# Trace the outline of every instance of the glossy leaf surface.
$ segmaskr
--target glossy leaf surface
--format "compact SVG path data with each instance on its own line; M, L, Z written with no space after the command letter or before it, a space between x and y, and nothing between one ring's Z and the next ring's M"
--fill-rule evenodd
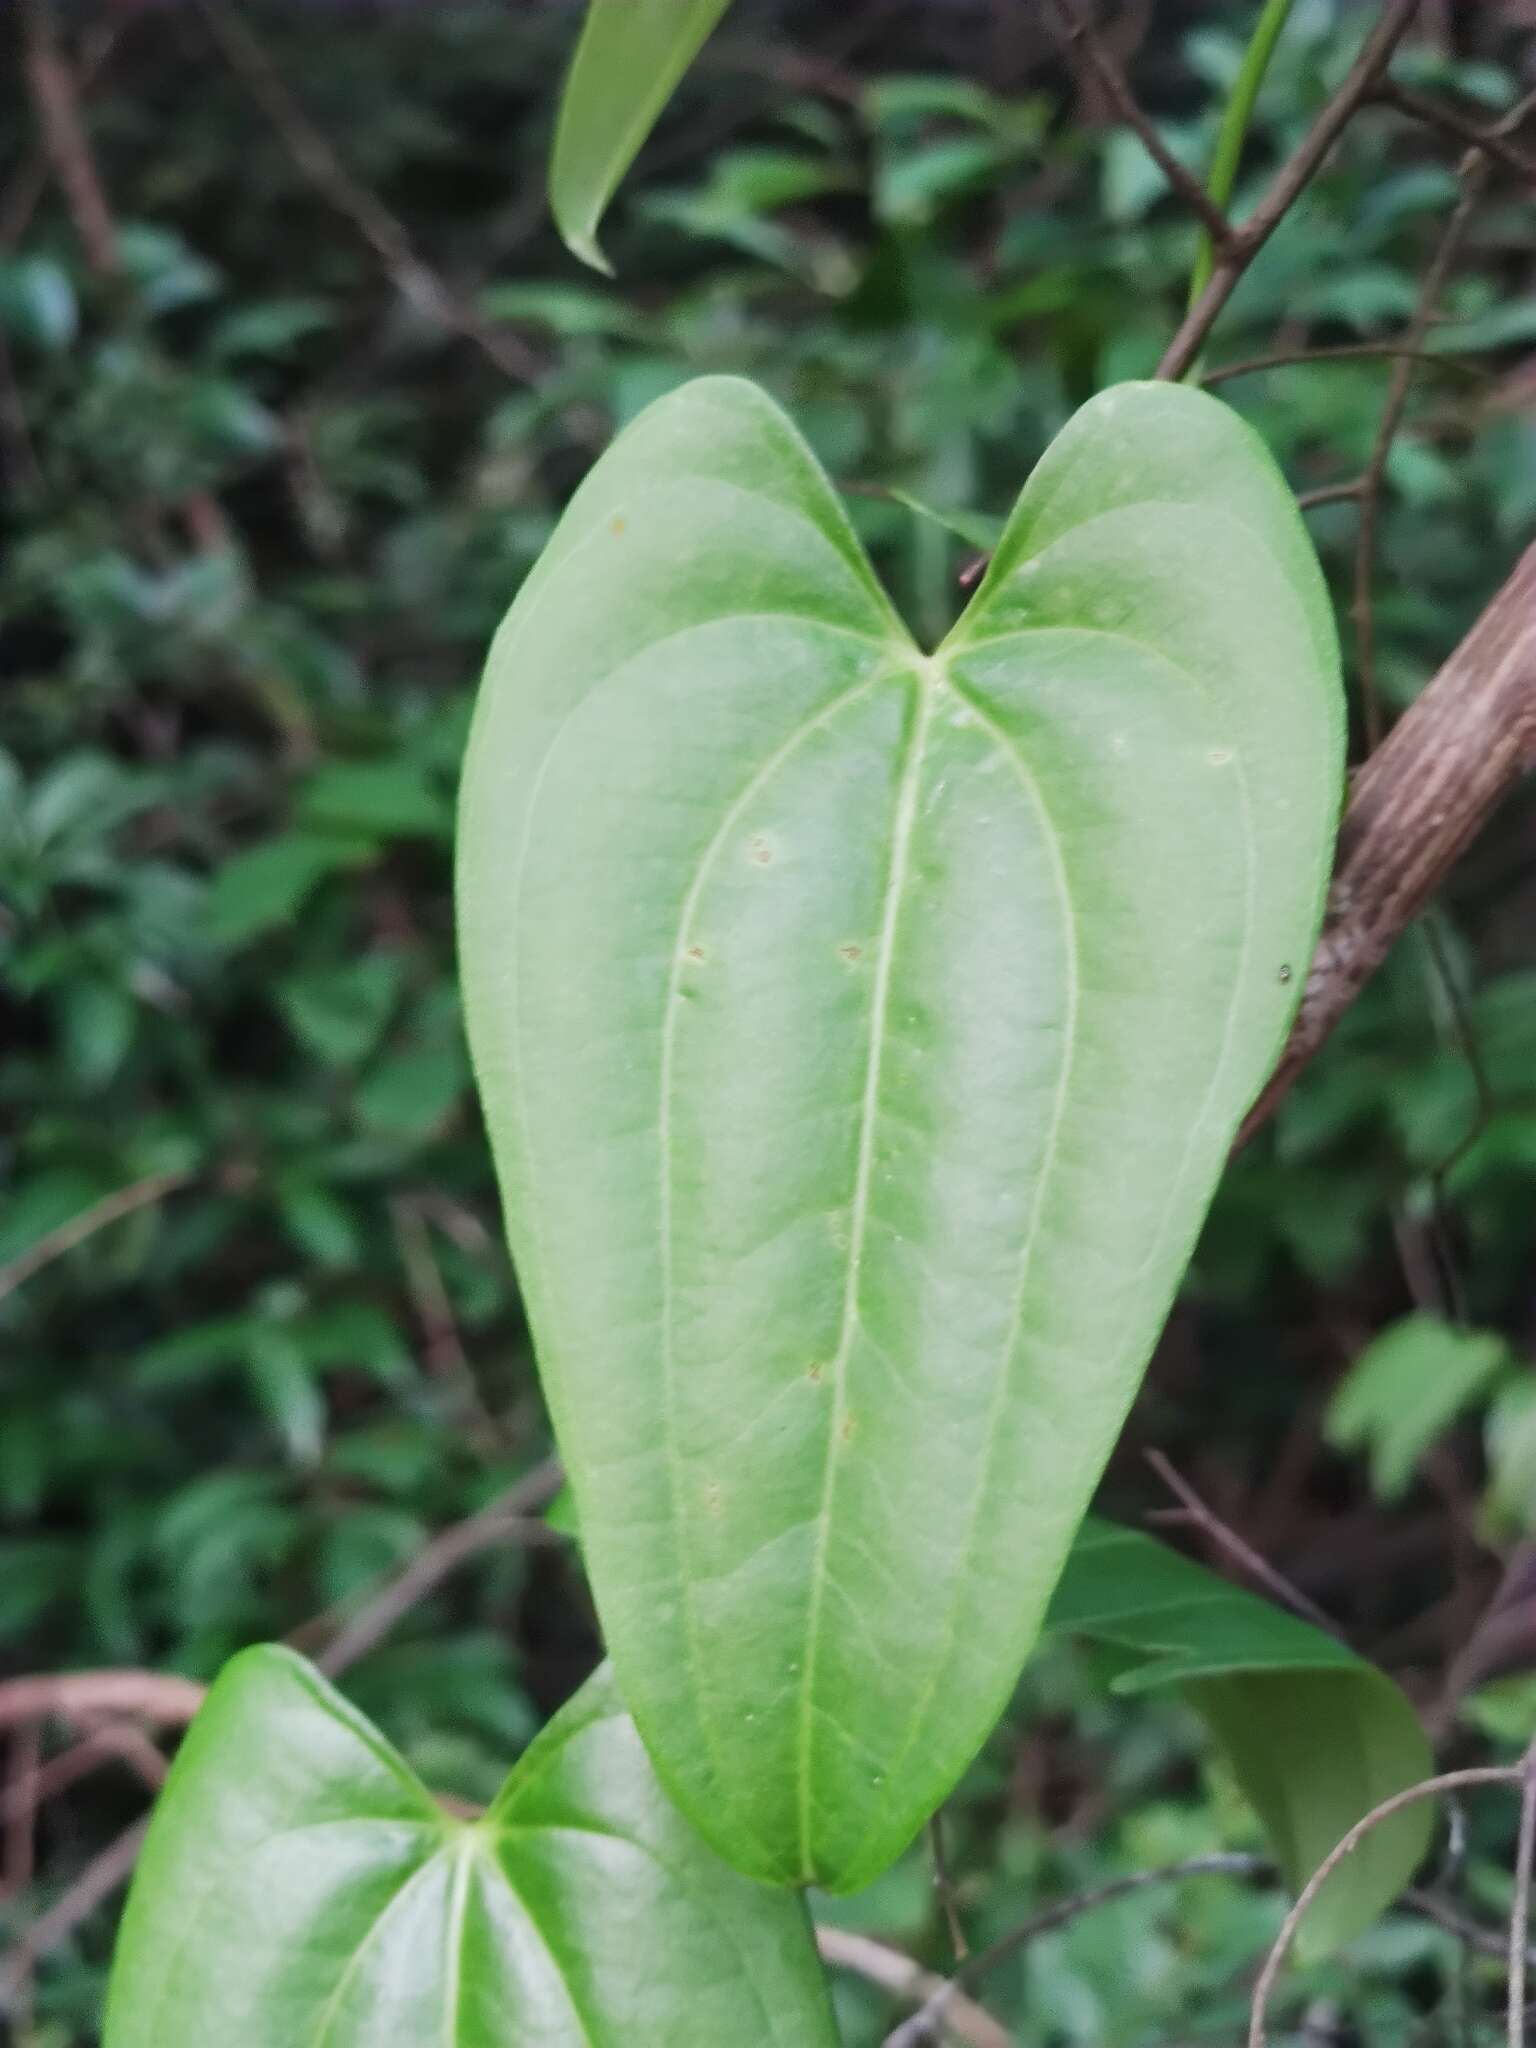
M573 252L595 268L609 270L595 237L606 205L695 55L729 5L731 0L590 0L586 19L561 99L550 169L550 202L559 230Z
M1166 386L1121 387L1085 407L1041 460L965 618L935 655L920 652L886 600L821 470L778 409L750 385L708 378L656 403L613 446L578 493L492 648L460 799L459 924L469 1030L516 1256L604 1627L623 1690L668 1788L724 1855L763 1879L856 1887L891 1861L954 1782L1004 1705L1177 1284L1239 1117L1277 1053L1314 938L1339 795L1342 714L1322 583L1293 504L1261 445L1215 400Z
M262 1647L229 1665L193 1725L160 1799L124 1920L109 1993L105 2048L659 2048L692 2041L769 2043L771 2048L836 2048L825 1991L803 1902L759 1888L719 1863L664 1797L605 1671L597 1674L530 1748L485 1816L471 1823L449 1817L373 1727L294 1653Z
M1293 1890L1299 1890L1352 1825L1388 1796L1433 1774L1433 1754L1411 1703L1385 1674L1319 1628L1223 1580L1144 1534L1090 1518L1080 1530L1048 1612L1047 1627L1104 1643L1127 1655L1115 1689L1137 1693L1177 1686L1208 1722L1265 1827L1283 1874ZM1405 1888L1429 1843L1434 1815L1421 1803L1375 1828L1321 1892L1304 1925L1304 1942L1315 1953L1349 1939L1369 1925Z

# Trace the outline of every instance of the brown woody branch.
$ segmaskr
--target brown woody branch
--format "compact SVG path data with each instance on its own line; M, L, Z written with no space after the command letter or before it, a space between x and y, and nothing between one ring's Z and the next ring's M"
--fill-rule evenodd
M63 192L91 269L108 276L118 268L117 229L87 136L73 74L57 43L51 0L24 0L22 15L26 77L37 120L42 151Z
M301 175L353 228L379 261L393 287L414 309L471 342L503 375L520 382L536 378L545 366L529 346L482 317L474 305L459 296L418 251L407 229L374 192L354 178L328 136L294 96L276 65L230 0L194 0L227 63L279 137Z
M1157 376L1169 380L1182 379L1194 364L1218 316L1253 261L1296 202L1363 104L1372 96L1417 9L1420 0L1388 0L1351 69L1289 160L1280 170L1253 213L1231 231L1225 249L1220 249L1207 285L1185 317L1158 366Z
M1238 1142L1243 1143L1267 1118L1382 962L1400 934L1421 913L1449 870L1517 779L1536 767L1536 546L1531 547L1456 651L1357 773L1342 827L1339 854L1323 927L1296 1023L1276 1070L1244 1123Z
M1122 70L1078 0L1046 0L1058 32L1068 49L1080 52L1084 64L1121 121L1133 130L1174 194L1198 217L1218 251L1227 247L1232 237L1231 224L1196 176L1176 156L1135 97Z
M77 1720L101 1715L136 1716L171 1726L190 1721L204 1697L205 1687L191 1680L168 1673L129 1669L104 1669L17 1678L0 1682L0 1727L17 1725L54 1716Z

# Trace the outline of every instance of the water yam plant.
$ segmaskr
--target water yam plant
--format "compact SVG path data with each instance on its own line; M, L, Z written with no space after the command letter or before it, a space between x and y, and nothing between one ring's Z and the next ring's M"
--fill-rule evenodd
M522 580L491 646L466 740L456 823L456 912L463 1019L557 1455L291 1647L244 1648L211 1684L109 1670L13 1681L0 1715L27 1731L52 1712L192 1721L149 1822L113 1844L109 1881L135 1870L106 2005L105 2048L239 2044L837 2042L831 1967L858 1972L906 2005L889 2044L1010 2038L984 2005L988 1975L1051 1930L1165 1880L1278 1876L1293 1900L1242 1986L1249 2041L1262 2047L1296 1964L1331 1958L1407 1894L1432 1845L1435 1801L1486 1787L1519 1795L1504 2000L1508 2041L1522 2040L1536 1782L1525 1759L1443 1773L1418 1707L1171 1472L1182 1514L1264 1589L1262 1598L1089 1511L1232 1154L1262 1126L1534 751L1528 558L1435 679L1385 733L1371 600L1382 496L1416 367L1434 352L1441 295L1496 177L1524 175L1523 106L1451 125L1462 145L1445 226L1398 339L1344 351L1387 362L1388 395L1359 477L1312 494L1357 515L1351 674L1365 759L1345 790L1348 715L1334 603L1295 492L1261 437L1216 392L1234 379L1331 353L1289 346L1212 362L1220 318L1353 123L1383 109L1432 124L1438 108L1396 77L1418 9L1390 0L1340 55L1322 105L1256 191L1239 181L1261 92L1294 10L1269 0L1230 75L1205 170L1147 115L1092 14L1060 0L1058 39L1194 230L1188 302L1150 375L1102 380L1032 463L1007 517L900 493L905 517L972 543L949 623L913 625L872 562L841 488L778 401L739 374L672 379L596 456ZM1083 1644L1117 1713L1171 1689L1199 1717L1268 1849L1183 1856L1059 1899L969 1954L945 1860L941 1810L984 1751L1040 1642ZM439 1790L336 1681L459 1563L501 1541L578 1546L607 1657L481 1798ZM554 128L550 200L570 249L596 267L603 210L725 8L666 0L593 0ZM1451 1304L1356 1369L1329 1426L1402 1486L1436 1435L1512 1363ZM307 178L429 313L502 369L523 345L431 269L350 171L237 11L207 3L214 39ZM949 1970L926 1975L811 1906L879 1884L924 1839L956 1946ZM122 260L46 5L26 17L43 156L108 272ZM364 777L321 791L299 882L262 874L271 924L323 874L364 867L368 814L400 792ZM319 1454L296 1315L236 1335L300 1463ZM437 1211L408 1202L396 1215L413 1284L452 1376L467 1370L430 1232ZM367 978L300 1000L301 1029L338 1047L395 999ZM182 1182L24 1248L8 1288ZM1432 1888L1411 1910L1499 1948ZM158 1777L161 1752L138 1732L119 1751ZM1399 1397L1427 1372L1451 1377L1418 1411ZM423 781L416 829L446 829Z

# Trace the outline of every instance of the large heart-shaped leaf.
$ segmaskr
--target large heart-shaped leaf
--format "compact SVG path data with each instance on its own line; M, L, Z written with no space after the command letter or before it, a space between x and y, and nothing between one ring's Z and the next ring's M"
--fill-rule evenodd
M589 0L587 17L562 95L550 166L550 201L558 227L571 250L596 269L609 270L595 237L607 203L686 70L731 0Z
M485 1816L469 1823L446 1813L376 1730L291 1651L261 1647L228 1666L193 1724L160 1798L119 1937L108 2001L104 2048L561 2048L678 2048L679 2042L762 2043L767 2048L834 2048L836 2037L803 1901L763 1890L720 1863L665 1799L606 1672L596 1675L530 1748Z
M1212 398L1167 386L1121 387L1086 406L1042 458L962 623L934 655L920 653L884 596L821 470L778 409L751 385L707 378L649 408L594 469L521 592L491 651L460 803L459 916L468 1023L514 1247L617 1677L668 1788L723 1854L762 1879L856 1887L896 1855L971 1758L1008 1695L1177 1284L1239 1117L1276 1056L1315 935L1340 787L1341 715L1335 650L1319 572L1286 487L1251 432Z
M1351 1827L1378 1803L1433 1774L1433 1754L1413 1707L1391 1679L1330 1634L1212 1574L1144 1534L1090 1518L1080 1530L1048 1611L1046 1627L1111 1645L1125 1657L1114 1687L1134 1694L1178 1686L1208 1722L1265 1827L1288 1883L1299 1891ZM1404 1889L1427 1848L1434 1821L1430 1806L1420 1802L1377 1826L1323 1888L1306 1918L1302 1937L1314 1953L1348 1940L1368 1926Z

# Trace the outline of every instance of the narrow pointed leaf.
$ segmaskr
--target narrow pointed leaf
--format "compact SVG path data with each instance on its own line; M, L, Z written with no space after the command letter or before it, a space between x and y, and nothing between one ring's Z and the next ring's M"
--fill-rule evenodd
M622 436L581 488L492 648L460 801L459 921L468 1024L514 1249L617 1677L668 1788L725 1855L763 1879L855 1887L891 1861L958 1777L1006 1700L1176 1286L1238 1120L1278 1051L1315 935L1341 778L1337 666L1319 575L1293 504L1259 443L1214 399L1160 385L1111 391L1069 425L1029 483L970 611L936 655L921 654L885 599L825 477L781 413L750 385L710 378L659 401Z
M596 231L610 198L693 59L731 0L589 0L586 22L562 93L550 169L550 203L560 232L573 252L599 271L611 269L597 244Z
M485 1817L468 1823L447 1815L380 1735L295 1654L269 1647L244 1653L226 1669L193 1725L160 1799L124 1918L109 1993L104 2048L568 2048L670 2048L684 2041L764 2043L767 2048L836 2048L824 1985L803 1903L756 1887L720 1863L665 1799L605 1671L591 1681L532 1746Z
M1223 1580L1144 1534L1090 1518L1079 1532L1047 1614L1047 1628L1111 1645L1127 1655L1114 1686L1130 1694L1177 1686L1207 1721L1265 1827L1288 1885L1299 1891L1350 1827L1380 1802L1433 1774L1433 1754L1412 1705L1387 1675L1317 1627ZM1321 1891L1302 1929L1304 1944L1315 1955L1363 1931L1407 1887L1434 1829L1431 1809L1420 1803L1376 1827Z

